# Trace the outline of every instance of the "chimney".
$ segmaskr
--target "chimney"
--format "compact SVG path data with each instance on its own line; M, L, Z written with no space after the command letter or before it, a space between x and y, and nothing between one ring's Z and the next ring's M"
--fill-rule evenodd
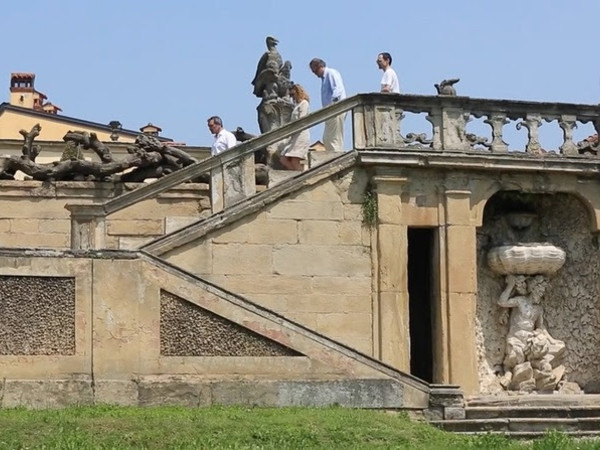
M148 124L140 128L140 131L144 134L157 137L162 130L161 128L149 122Z
M34 107L34 95L35 91L34 89L35 73L11 73L10 92L10 104L16 106L33 109Z

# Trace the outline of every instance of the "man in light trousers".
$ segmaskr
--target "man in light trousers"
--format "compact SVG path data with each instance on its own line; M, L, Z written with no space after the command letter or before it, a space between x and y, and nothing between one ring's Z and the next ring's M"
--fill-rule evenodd
M322 106L325 107L333 103L343 100L346 96L343 80L340 73L335 69L327 67L325 61L319 58L315 58L310 61L309 66L312 72L319 78L321 78L321 96ZM330 119L325 122L323 141L326 151L343 151L344 127L344 121L347 114L344 113Z

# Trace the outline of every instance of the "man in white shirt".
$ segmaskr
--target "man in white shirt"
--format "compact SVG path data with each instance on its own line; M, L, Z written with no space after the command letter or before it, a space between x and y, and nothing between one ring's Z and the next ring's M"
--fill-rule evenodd
M216 116L213 116L208 119L208 128L215 138L211 148L211 156L214 156L237 145L237 141L233 133L229 132L223 127L223 123L220 117Z
M379 68L384 71L383 76L381 80L381 92L388 93L400 93L398 78L396 72L391 67L392 61L392 57L388 52L383 52L379 54L376 61Z

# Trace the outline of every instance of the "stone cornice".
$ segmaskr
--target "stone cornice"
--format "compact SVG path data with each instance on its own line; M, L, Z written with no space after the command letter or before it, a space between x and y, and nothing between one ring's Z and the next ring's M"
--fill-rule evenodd
M600 175L600 159L584 156L580 157L546 156L533 157L525 153L516 155L513 153L503 154L457 153L449 152L397 150L370 150L358 152L358 164L365 166L391 166L432 168L446 170L492 171L503 172L509 171L522 172L574 173L586 176Z

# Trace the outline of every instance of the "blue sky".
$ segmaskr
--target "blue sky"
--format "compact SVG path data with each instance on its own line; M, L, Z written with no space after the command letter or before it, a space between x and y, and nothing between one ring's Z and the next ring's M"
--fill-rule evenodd
M459 94L474 97L582 103L600 103L600 59L597 34L600 4L597 0L459 1L415 1L365 2L353 0L290 1L282 0L197 0L143 1L32 0L6 2L2 6L4 46L0 60L0 75L5 82L0 100L8 101L10 72L36 72L36 88L43 92L69 116L104 123L117 119L127 128L136 129L150 121L162 127L164 135L191 145L210 145L212 139L206 127L206 119L213 114L220 115L229 129L241 126L248 131L257 133L256 100L250 85L259 58L265 50L264 38L269 34L278 38L281 56L293 63L292 80L305 86L313 99L312 108L319 108L319 80L307 69L310 58L320 57L342 73L348 94L378 91L381 74L375 63L377 52L390 51L404 93L435 94L433 84L445 78L460 77Z

